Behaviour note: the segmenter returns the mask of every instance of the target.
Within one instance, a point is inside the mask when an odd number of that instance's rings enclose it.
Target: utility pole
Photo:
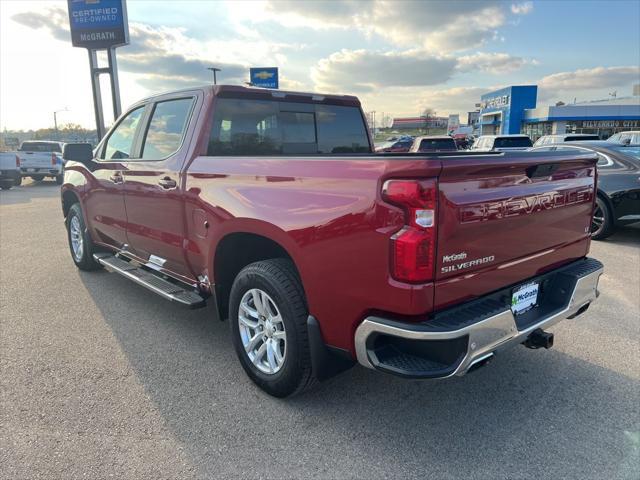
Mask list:
[[[55,134],[56,140],[59,140],[59,135],[57,121],[57,113],[69,111],[68,110],[66,107],[64,109],[55,111],[53,112],[54,118],[54,124]]]
[[[372,133],[375,138],[375,121],[376,111],[371,111],[370,114],[371,114],[372,122]]]
[[[214,84],[215,86],[217,83],[216,72],[222,71],[221,70],[221,69],[214,67],[208,67],[207,69],[213,72]]]

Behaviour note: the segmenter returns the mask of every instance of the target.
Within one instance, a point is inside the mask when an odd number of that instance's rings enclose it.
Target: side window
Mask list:
[[[107,141],[102,158],[105,159],[128,159],[132,153],[133,143],[134,143],[135,133],[143,113],[145,107],[139,107],[131,112],[120,122],[112,133]]]
[[[176,152],[180,146],[185,132],[194,98],[185,98],[183,99],[171,100],[160,102],[156,104],[148,126],[143,144],[142,159],[149,160],[158,160],[166,158]]]

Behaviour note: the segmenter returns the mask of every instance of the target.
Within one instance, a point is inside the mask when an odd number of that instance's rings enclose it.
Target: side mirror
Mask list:
[[[63,152],[63,161],[75,161],[86,165],[90,163],[93,159],[93,150],[91,145],[87,143],[70,143],[64,145]]]

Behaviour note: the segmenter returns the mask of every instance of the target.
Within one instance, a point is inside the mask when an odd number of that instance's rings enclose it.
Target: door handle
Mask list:
[[[121,172],[116,172],[110,176],[109,179],[112,182],[116,184],[118,184],[123,183],[124,179]]]
[[[177,182],[169,177],[164,177],[158,181],[158,183],[162,188],[167,189],[171,189],[176,188],[177,184]]]

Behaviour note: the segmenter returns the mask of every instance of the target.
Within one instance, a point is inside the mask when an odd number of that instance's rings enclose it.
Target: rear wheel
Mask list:
[[[93,260],[94,246],[86,227],[81,208],[79,203],[76,203],[70,207],[66,220],[69,245],[72,258],[74,262],[79,269],[88,271],[100,268],[100,264]]]
[[[0,183],[0,189],[4,190],[8,190],[12,188],[13,184],[12,182],[4,182]]]
[[[596,202],[591,224],[591,235],[594,240],[601,240],[606,238],[612,234],[614,227],[613,216],[610,209],[605,200],[601,197],[597,195]]]
[[[57,185],[63,185],[64,175],[62,174],[55,176],[55,180]]]
[[[20,186],[22,182],[22,176],[19,174],[15,177],[14,182],[14,186]]]
[[[230,297],[230,322],[233,344],[241,364],[248,375],[258,386],[271,395],[278,397],[285,397],[299,393],[314,383],[312,372],[306,323],[308,314],[302,286],[292,262],[286,259],[272,259],[251,264],[244,268],[237,276],[232,287]]]

